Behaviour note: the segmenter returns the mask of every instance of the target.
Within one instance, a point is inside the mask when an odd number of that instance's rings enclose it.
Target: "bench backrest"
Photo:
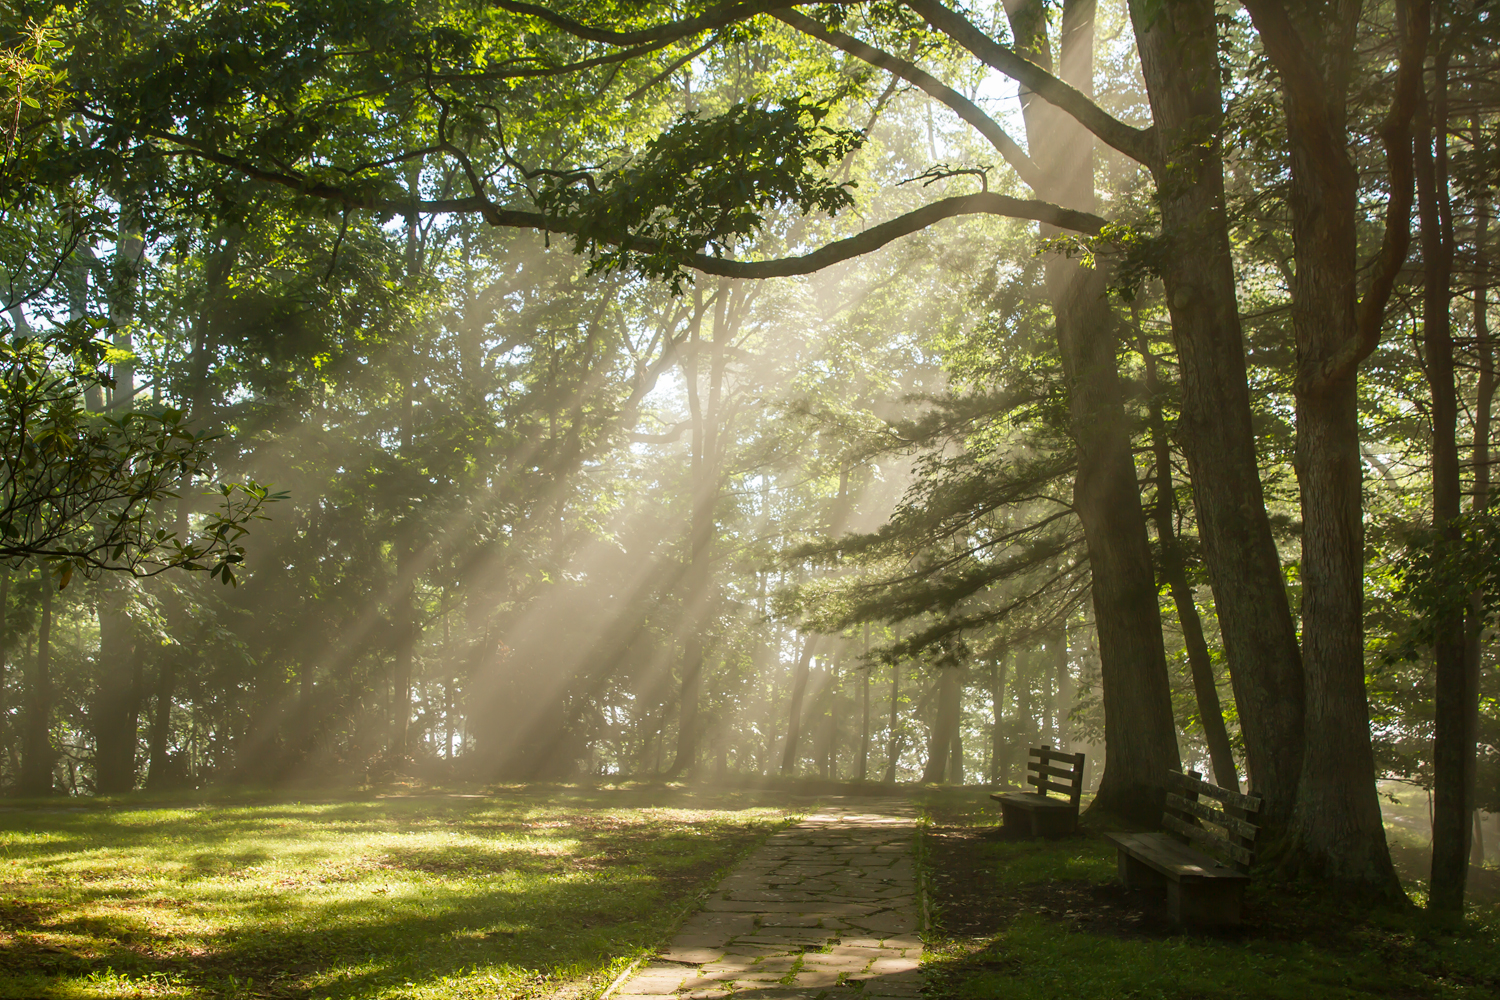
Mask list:
[[[1168,789],[1162,823],[1163,829],[1180,841],[1219,858],[1246,873],[1254,863],[1255,839],[1260,827],[1249,821],[1257,816],[1261,807],[1261,797],[1223,788],[1203,780],[1199,772],[1184,773],[1169,770],[1167,778]]]
[[[1050,746],[1030,747],[1028,755],[1026,783],[1036,787],[1037,794],[1044,796],[1050,791],[1056,791],[1067,796],[1075,807],[1079,804],[1083,786],[1084,754],[1080,752],[1076,754],[1055,750]]]

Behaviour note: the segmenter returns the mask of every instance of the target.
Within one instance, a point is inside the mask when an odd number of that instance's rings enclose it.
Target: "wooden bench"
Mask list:
[[[1106,836],[1117,845],[1118,871],[1122,882],[1131,888],[1166,885],[1169,918],[1176,924],[1227,926],[1240,924],[1244,890],[1254,858],[1255,838],[1259,828],[1247,819],[1261,810],[1260,796],[1242,794],[1206,782],[1198,772],[1182,773],[1173,771],[1168,773],[1168,788],[1160,833],[1113,833]]]
[[[990,797],[1000,803],[1004,827],[1008,831],[1032,837],[1058,837],[1076,833],[1082,787],[1085,754],[1054,750],[1051,746],[1029,748],[1026,783],[1036,787],[1036,792],[993,793]],[[1067,798],[1049,797],[1048,790],[1065,794]]]

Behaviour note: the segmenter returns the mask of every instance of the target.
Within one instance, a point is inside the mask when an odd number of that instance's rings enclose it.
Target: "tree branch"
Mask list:
[[[578,38],[615,46],[632,46],[661,41],[672,41],[748,19],[758,14],[794,6],[803,0],[737,0],[722,4],[698,16],[649,28],[623,32],[585,24],[537,4],[511,0],[493,0],[496,6],[511,12],[533,16]],[[850,3],[858,0],[834,0],[841,3]]]
[[[760,279],[808,274],[872,251],[943,220],[966,215],[989,215],[1030,220],[1089,235],[1097,235],[1107,222],[1102,217],[1041,201],[1015,198],[988,192],[942,199],[872,227],[850,238],[834,241],[806,255],[761,261],[731,260],[700,253],[682,253],[674,255],[681,264],[701,272],[728,277]],[[310,182],[300,175],[266,170],[174,135],[159,137],[181,144],[192,154],[238,171],[247,177],[356,209],[395,214],[415,211],[422,214],[477,214],[492,226],[575,234],[584,227],[580,221],[533,211],[502,208],[480,193],[464,198],[420,200],[374,198],[324,182]],[[658,254],[663,249],[658,241],[626,235],[609,241],[631,252]]]
[[[911,83],[952,110],[988,140],[1027,185],[1035,189],[1045,183],[1041,170],[997,122],[961,94],[910,62],[869,45],[844,33],[831,30],[799,12],[789,10],[777,12],[771,15],[796,29]]]
[[[1154,171],[1160,163],[1153,135],[1154,129],[1138,129],[1116,119],[1079,91],[990,37],[961,15],[934,0],[905,0],[905,5],[928,21],[934,28],[952,38],[982,61],[1014,79],[1048,102],[1071,116],[1103,142]]]

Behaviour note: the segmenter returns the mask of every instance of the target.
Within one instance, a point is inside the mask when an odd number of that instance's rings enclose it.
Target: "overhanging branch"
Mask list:
[[[876,48],[846,34],[826,28],[818,22],[796,11],[777,11],[773,16],[799,31],[851,54],[859,59],[909,82],[950,109],[987,139],[1028,186],[1036,189],[1045,183],[1041,171],[1020,146],[988,115],[961,94],[910,62]]]
[[[952,38],[982,61],[1017,81],[1057,108],[1068,114],[1103,142],[1153,170],[1157,164],[1158,156],[1151,129],[1138,129],[1114,118],[1081,92],[992,38],[961,15],[935,0],[905,0],[905,5],[921,16],[936,29]]]

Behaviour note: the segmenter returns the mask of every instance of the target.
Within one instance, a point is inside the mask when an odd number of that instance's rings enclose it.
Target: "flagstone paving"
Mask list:
[[[613,992],[616,1000],[792,1000],[796,998],[835,1000],[906,1000],[919,994],[921,953],[912,850],[915,817],[905,801],[863,802],[857,805],[829,807],[771,838],[718,885],[701,910],[686,921],[667,948]]]

